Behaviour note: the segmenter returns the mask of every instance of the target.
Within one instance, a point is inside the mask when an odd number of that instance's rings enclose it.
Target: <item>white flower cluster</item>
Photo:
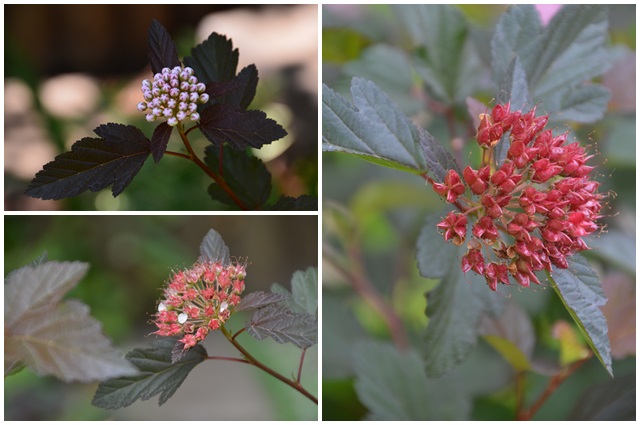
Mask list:
[[[145,120],[152,122],[161,117],[166,118],[169,126],[175,126],[188,117],[193,121],[199,120],[201,116],[196,112],[198,103],[205,104],[209,99],[208,94],[204,93],[206,87],[194,75],[193,68],[177,66],[172,69],[164,67],[161,72],[154,75],[153,81],[143,80],[142,85],[142,92],[145,101],[138,103],[137,107],[140,112],[147,112]]]

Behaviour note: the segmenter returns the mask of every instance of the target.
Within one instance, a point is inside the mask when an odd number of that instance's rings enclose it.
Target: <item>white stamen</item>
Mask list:
[[[228,303],[226,302],[222,302],[220,305],[220,313],[224,312],[228,307]]]

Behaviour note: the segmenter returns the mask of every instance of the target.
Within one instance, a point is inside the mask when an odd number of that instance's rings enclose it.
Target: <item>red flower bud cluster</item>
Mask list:
[[[182,335],[180,341],[186,350],[194,346],[200,341],[204,340],[208,333],[217,329],[230,317],[233,309],[240,301],[240,295],[245,289],[244,280],[246,273],[246,264],[232,264],[226,265],[216,262],[198,262],[190,268],[174,273],[164,290],[164,299],[158,304],[158,311],[155,315],[154,323],[159,329],[153,333],[162,336],[169,336]]]
[[[588,177],[593,168],[585,163],[591,158],[578,142],[566,144],[566,133],[554,137],[551,130],[545,129],[549,116],[536,116],[536,107],[527,113],[510,110],[510,104],[495,106],[490,114],[483,114],[475,137],[483,150],[483,164],[477,171],[468,166],[463,171],[462,180],[455,170],[449,170],[442,183],[433,183],[434,190],[459,208],[460,212],[451,212],[436,226],[442,231],[445,240],[460,246],[465,242],[468,222],[472,222],[471,239],[467,244],[467,253],[462,257],[461,266],[464,272],[471,270],[483,276],[492,290],[496,290],[498,282],[509,285],[509,275],[526,288],[532,282],[540,284],[535,272],[545,270],[551,272],[552,266],[568,268],[567,257],[589,248],[582,238],[601,228],[596,222],[600,217],[602,194],[597,193],[598,183]],[[507,132],[511,144],[504,162],[497,170],[492,159],[494,147]]]

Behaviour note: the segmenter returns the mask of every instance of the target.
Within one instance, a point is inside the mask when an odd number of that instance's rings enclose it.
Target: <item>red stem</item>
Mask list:
[[[200,168],[218,184],[242,210],[248,210],[249,208],[243,203],[226,183],[224,179],[212,170],[198,158],[190,144],[185,132],[184,131],[181,123],[178,123],[178,130],[181,138],[190,155],[188,158]],[[188,130],[191,130],[195,127],[192,127]]]
[[[530,420],[541,407],[553,392],[571,375],[591,357],[587,357],[573,363],[557,374],[553,376],[549,383],[543,392],[529,409],[523,411],[521,410],[517,410],[516,415],[516,420]]]
[[[306,348],[303,348],[299,364],[298,373],[297,377],[296,382],[300,383],[303,364],[305,356],[306,350]]]
[[[246,359],[246,363],[251,364],[259,368],[275,378],[286,384],[296,390],[315,403],[318,404],[318,399],[302,387],[300,383],[287,378],[260,362],[254,357],[243,347],[236,341],[225,327],[221,325],[220,329],[225,336],[234,346],[239,351],[243,354]]]
[[[349,256],[351,259],[352,272],[348,270],[337,262],[331,259],[332,255],[327,251],[323,249],[323,257],[331,261],[333,265],[353,287],[358,294],[375,310],[380,314],[389,328],[391,336],[397,348],[401,351],[408,349],[409,343],[401,319],[385,301],[373,285],[366,277],[362,263],[361,255],[355,246],[349,249]]]

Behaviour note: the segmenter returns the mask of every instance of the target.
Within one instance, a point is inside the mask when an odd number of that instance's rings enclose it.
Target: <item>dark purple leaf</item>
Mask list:
[[[235,307],[235,311],[251,310],[266,307],[266,306],[286,300],[289,297],[286,295],[273,293],[269,292],[259,291],[255,291],[243,296],[241,302]]]
[[[427,165],[433,176],[435,181],[442,182],[449,169],[457,170],[458,174],[462,174],[455,160],[450,152],[444,148],[442,144],[432,135],[420,127],[417,126],[420,146],[422,147]]]
[[[261,160],[244,151],[238,151],[228,145],[224,145],[222,150],[223,160],[220,161],[220,147],[209,145],[205,150],[205,163],[224,177],[226,183],[240,201],[247,207],[255,210],[261,208],[268,199],[271,192],[271,176]],[[212,198],[230,205],[236,205],[236,203],[218,184],[212,183],[208,191]]]
[[[188,350],[184,350],[184,343],[179,341],[176,341],[172,349],[171,356],[171,360],[172,364],[174,364],[181,360],[187,353]]]
[[[172,68],[180,65],[176,47],[168,32],[160,22],[154,19],[151,24],[148,31],[148,54],[151,67],[153,73],[159,73],[165,67]]]
[[[238,81],[234,79],[235,80],[231,80],[220,82],[211,82],[206,85],[205,91],[210,97],[212,99],[230,94],[232,92],[241,88],[242,84]]]
[[[230,257],[229,250],[222,237],[219,233],[212,229],[210,229],[202,240],[200,247],[200,261],[218,262],[223,264],[225,266],[230,264]]]
[[[196,75],[200,82],[207,84],[213,82],[232,80],[236,74],[238,59],[238,50],[233,48],[232,41],[224,36],[214,32],[202,43],[191,49],[192,56],[188,56],[184,58],[184,64],[194,69]]]
[[[220,82],[212,82],[207,84],[206,93],[213,99],[217,99],[211,103],[224,104],[246,110],[255,96],[258,80],[258,72],[254,64],[244,68],[234,79]]]
[[[176,363],[172,363],[172,352],[176,343],[176,338],[161,338],[154,341],[150,347],[134,349],[126,355],[126,359],[138,368],[140,372],[135,376],[111,379],[107,381],[100,383],[92,401],[92,405],[106,409],[117,409],[131,405],[138,399],[147,400],[159,394],[159,405],[164,404],[182,384],[185,379],[192,369],[207,358],[207,353],[204,347],[199,344],[188,350],[184,356]]]
[[[57,156],[53,161],[45,165],[41,171],[37,173],[25,192],[28,196],[44,199],[60,199],[75,196],[87,190],[96,192],[113,184],[112,191],[114,197],[120,194],[128,185],[139,171],[151,152],[151,143],[140,130],[132,126],[111,123],[101,126],[93,130],[104,139],[84,138],[74,143],[70,151]]]
[[[173,127],[169,126],[166,122],[163,122],[157,126],[154,131],[151,142],[151,152],[154,160],[157,164],[160,161],[166,150],[168,143],[170,137],[172,132]]]
[[[203,110],[201,115],[200,128],[203,134],[213,143],[217,145],[221,143],[227,142],[237,149],[242,150],[248,147],[259,148],[287,135],[286,131],[275,121],[266,117],[265,113],[261,111],[243,111],[235,109],[227,105],[213,105]]]
[[[318,202],[317,198],[312,197],[308,195],[302,195],[296,198],[285,196],[280,197],[274,205],[269,207],[270,210],[287,211],[318,211]]]
[[[269,337],[280,343],[292,343],[300,348],[307,348],[317,343],[317,319],[306,313],[292,313],[286,305],[273,304],[256,311],[249,322],[245,323],[247,331],[251,336],[259,340]]]
[[[255,96],[258,82],[258,72],[255,65],[251,64],[241,70],[234,80],[240,84],[240,88],[229,95],[225,103],[231,105],[238,106],[244,110],[248,108]]]

